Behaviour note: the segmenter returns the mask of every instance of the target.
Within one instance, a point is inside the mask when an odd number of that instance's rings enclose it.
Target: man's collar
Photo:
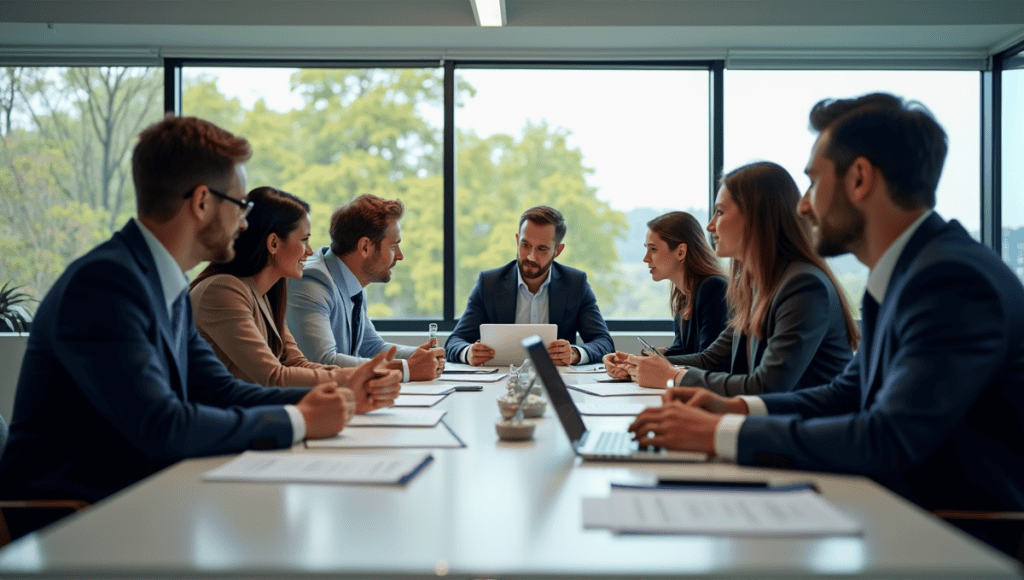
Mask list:
[[[364,290],[358,279],[344,261],[332,251],[329,250],[325,255],[325,260],[332,260],[338,266],[337,270],[340,274],[342,279],[339,281],[335,275],[335,283],[340,287],[344,287],[350,299]]]
[[[554,262],[553,261],[549,269],[545,280],[538,289],[537,294],[538,294],[549,286],[555,274]],[[517,284],[516,288],[519,289],[525,286],[527,287],[519,266],[518,261],[516,261],[514,268],[517,274]]]
[[[866,290],[879,305],[883,302],[889,283],[898,260],[913,235],[927,218],[932,214],[934,210],[928,210],[920,216],[889,246],[876,263],[874,268],[870,272],[866,287]]]
[[[189,285],[189,281],[174,258],[160,240],[140,221],[136,218],[132,218],[142,235],[144,240],[152,255],[154,260],[166,303],[169,307]]]

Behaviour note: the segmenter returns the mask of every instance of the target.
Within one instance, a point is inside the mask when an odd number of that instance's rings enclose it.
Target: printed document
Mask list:
[[[582,392],[598,396],[623,396],[646,395],[655,395],[660,396],[663,390],[642,387],[634,383],[588,383],[584,384],[567,384],[566,387]]]
[[[401,394],[394,400],[394,407],[431,407],[444,399],[448,395],[427,395]]]
[[[613,488],[609,498],[584,499],[584,527],[606,528],[623,533],[661,533],[770,536],[817,535],[852,535],[861,533],[861,526],[812,490],[805,488],[778,490],[684,490],[665,488]]]
[[[432,427],[438,424],[446,411],[442,410],[426,409],[394,408],[382,408],[363,414],[355,415],[345,427]]]
[[[290,454],[247,451],[230,462],[205,474],[204,481],[327,483],[390,484],[407,482],[424,466],[432,460],[431,453],[414,453],[361,455],[349,454],[314,454],[296,453]]]
[[[372,427],[346,428],[334,437],[305,441],[306,448],[335,448],[350,449],[391,448],[461,448],[466,446],[442,421],[432,428]]]

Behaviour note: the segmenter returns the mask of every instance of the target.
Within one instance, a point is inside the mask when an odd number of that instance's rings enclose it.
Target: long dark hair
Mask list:
[[[796,210],[801,195],[792,177],[783,167],[771,162],[755,162],[735,169],[722,179],[721,186],[727,189],[739,212],[746,218],[746,238],[742,241],[745,249],[742,259],[732,259],[727,294],[727,301],[732,311],[729,326],[747,335],[763,339],[762,327],[773,296],[789,263],[797,261],[807,262],[821,269],[829,278],[836,290],[844,316],[851,348],[856,350],[860,333],[841,287],[823,258],[813,250],[806,222],[798,218]],[[754,287],[759,290],[755,301],[753,293]]]
[[[682,265],[686,273],[684,280],[685,289],[683,292],[673,284],[670,295],[670,303],[673,316],[687,320],[691,318],[693,310],[693,297],[696,288],[706,277],[716,275],[723,276],[724,272],[704,233],[704,229],[696,218],[687,212],[675,211],[661,215],[647,222],[647,227],[667,244],[670,251],[675,251],[681,243],[686,244],[687,249]]]
[[[253,208],[247,217],[248,226],[239,236],[234,244],[235,256],[230,262],[209,264],[191,283],[191,287],[215,274],[229,274],[240,278],[254,276],[266,267],[270,259],[267,240],[272,233],[285,240],[297,227],[310,210],[309,204],[289,193],[270,187],[258,187],[248,192],[248,199],[254,203]],[[282,277],[266,294],[277,329],[283,328],[287,301],[286,282]],[[272,344],[271,348],[276,352],[281,345]]]

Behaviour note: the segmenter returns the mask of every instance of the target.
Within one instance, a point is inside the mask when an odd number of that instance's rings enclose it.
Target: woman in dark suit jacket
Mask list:
[[[660,351],[667,356],[689,354],[705,350],[719,335],[727,323],[727,307],[725,296],[727,284],[719,261],[707,240],[699,222],[689,213],[677,211],[667,213],[649,221],[645,244],[646,251],[643,260],[648,265],[653,281],[668,280],[672,282],[670,302],[674,323],[675,340],[670,347]],[[618,360],[625,360],[627,353],[617,352],[604,355],[605,368],[614,369]],[[622,377],[626,374],[623,366]]]
[[[714,214],[707,228],[715,239],[718,256],[732,259],[727,297],[731,312],[730,324],[709,347],[700,353],[670,357],[670,363],[689,367],[680,371],[660,358],[629,356],[626,363],[631,376],[642,386],[663,388],[668,384],[701,386],[725,396],[787,391],[824,384],[840,373],[850,360],[859,340],[859,331],[843,292],[823,259],[812,250],[806,223],[797,217],[796,208],[800,195],[793,179],[784,168],[768,161],[744,165],[725,176],[718,193]]]
[[[191,284],[195,326],[230,372],[239,379],[268,386],[310,386],[333,381],[344,386],[352,370],[308,361],[298,348],[285,322],[286,295],[285,278],[301,278],[304,260],[313,253],[307,241],[310,235],[309,205],[297,197],[270,187],[259,187],[247,194],[254,207],[247,219],[248,226],[234,243],[235,256],[230,262],[208,265]]]

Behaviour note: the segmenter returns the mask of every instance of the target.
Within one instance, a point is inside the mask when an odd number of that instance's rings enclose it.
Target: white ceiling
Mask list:
[[[469,0],[80,0],[76,2],[49,0],[4,0],[0,5],[0,56],[98,54],[228,57],[360,58],[594,58],[788,58],[891,58],[899,56],[929,60],[981,59],[1024,39],[1024,0],[506,0],[507,28],[477,28]]]

